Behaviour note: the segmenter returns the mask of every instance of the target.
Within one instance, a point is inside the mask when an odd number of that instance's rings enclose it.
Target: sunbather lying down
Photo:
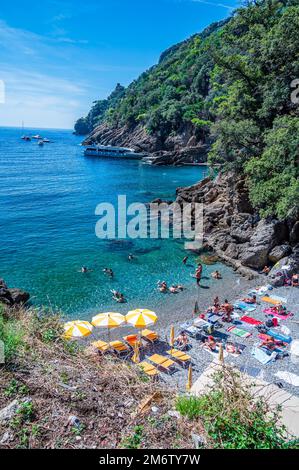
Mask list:
[[[204,346],[210,350],[214,352],[216,352],[219,345],[219,343],[217,343],[214,337],[210,335],[206,340]]]
[[[256,304],[257,302],[257,300],[256,295],[251,296],[253,297],[247,297],[241,300],[244,302],[250,304]]]

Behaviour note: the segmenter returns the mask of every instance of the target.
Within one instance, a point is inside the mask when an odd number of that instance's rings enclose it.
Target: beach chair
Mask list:
[[[191,357],[187,354],[182,351],[176,349],[172,349],[172,350],[167,351],[167,355],[168,354],[176,361],[183,365],[183,367],[187,366],[190,362],[191,361]]]
[[[151,364],[150,364],[145,361],[142,362],[137,365],[142,369],[145,374],[151,377],[155,377],[160,374],[157,368]]]
[[[93,342],[92,345],[94,347],[100,352],[103,354],[104,353],[110,349],[110,345],[107,343],[103,341],[99,340],[100,341]]]
[[[171,372],[173,369],[175,365],[175,362],[172,360],[164,356],[158,354],[154,354],[154,355],[148,358],[148,359],[166,372]]]
[[[116,341],[111,342],[109,343],[111,348],[116,354],[121,356],[122,355],[130,353],[131,350],[130,349],[124,342],[116,340]]]
[[[159,340],[159,336],[156,332],[146,329],[141,331],[141,337],[153,343]]]
[[[134,348],[137,342],[139,348],[141,348],[143,345],[139,338],[140,337],[136,334],[132,335],[130,335],[123,337],[124,341],[126,341],[134,350]]]

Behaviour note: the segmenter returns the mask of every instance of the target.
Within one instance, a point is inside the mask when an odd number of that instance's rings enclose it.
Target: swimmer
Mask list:
[[[103,272],[108,275],[112,278],[114,277],[114,274],[112,269],[110,268],[105,268],[104,267]]]
[[[216,270],[216,271],[212,273],[212,278],[219,280],[222,279],[222,276],[218,270]]]
[[[189,257],[187,256],[185,256],[182,261],[182,262],[185,266],[187,262]]]
[[[128,260],[130,261],[134,260],[134,258],[133,254],[129,254],[128,256]]]
[[[80,271],[81,273],[85,273],[92,272],[92,270],[85,266],[82,266]]]

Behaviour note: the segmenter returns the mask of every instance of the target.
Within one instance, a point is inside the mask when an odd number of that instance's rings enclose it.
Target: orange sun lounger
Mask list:
[[[139,335],[129,335],[122,338],[133,348],[135,347],[136,343],[138,343],[138,347],[141,347],[142,345],[142,344],[138,336]]]
[[[141,367],[144,373],[149,376],[155,376],[159,375],[159,373],[158,369],[154,366],[150,364],[145,361],[140,363],[139,362],[138,366]]]
[[[154,363],[158,366],[162,368],[166,371],[169,371],[175,364],[176,363],[172,360],[164,356],[158,354],[154,354],[154,355],[148,358],[148,359]]]
[[[142,329],[141,336],[144,338],[150,341],[150,342],[154,342],[158,340],[159,339],[159,335],[155,332],[151,330],[147,329],[143,330]]]

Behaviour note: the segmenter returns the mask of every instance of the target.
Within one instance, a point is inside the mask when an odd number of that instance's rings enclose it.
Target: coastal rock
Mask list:
[[[298,243],[299,243],[299,221],[297,221],[293,226],[290,233],[290,242],[295,244]]]
[[[31,402],[30,398],[27,397],[19,400],[17,399],[14,400],[10,403],[4,408],[0,410],[0,423],[5,423],[11,420],[16,414],[21,405],[22,404]]]
[[[269,259],[272,263],[276,263],[283,258],[284,258],[291,254],[292,253],[292,249],[289,245],[285,244],[284,245],[280,245],[273,248],[269,254]]]
[[[290,257],[285,257],[278,261],[271,270],[268,275],[268,279],[270,284],[275,287],[280,287],[284,285],[284,280],[286,276],[290,277],[297,272],[298,268],[298,261],[292,256],[288,256]]]
[[[8,288],[5,282],[1,278],[0,283],[0,303],[4,303],[5,305],[12,306],[17,305],[24,304],[28,301],[30,297],[29,293],[23,290],[15,288]]]

